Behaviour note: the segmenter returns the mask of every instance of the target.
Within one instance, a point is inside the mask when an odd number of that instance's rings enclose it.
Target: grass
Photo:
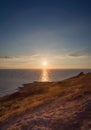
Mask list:
[[[37,107],[42,105],[53,101],[61,97],[65,97],[68,101],[73,100],[75,100],[80,99],[85,97],[83,96],[90,95],[91,93],[91,74],[87,74],[89,75],[83,75],[79,77],[75,77],[65,80],[64,80],[60,82],[43,82],[45,83],[38,82],[24,85],[24,87],[19,89],[19,91],[13,94],[5,96],[1,98],[0,99],[0,122],[5,122],[8,118],[13,117],[15,117],[23,114],[31,110],[32,110]],[[21,127],[23,128],[17,128],[17,126],[11,130],[21,130],[26,129],[27,125],[28,124],[25,124]],[[10,130],[12,129],[7,129]]]

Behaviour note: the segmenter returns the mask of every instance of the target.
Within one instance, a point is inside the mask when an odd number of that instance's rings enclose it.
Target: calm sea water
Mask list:
[[[63,69],[61,70],[0,70],[0,96],[2,96],[13,92],[17,90],[18,87],[22,86],[22,84],[34,82],[32,81],[58,81],[74,76],[80,73],[81,72],[86,72],[84,73],[91,72],[91,69]]]

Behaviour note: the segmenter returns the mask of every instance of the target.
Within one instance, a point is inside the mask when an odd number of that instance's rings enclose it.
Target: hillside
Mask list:
[[[24,84],[24,87],[18,88],[20,89],[16,92],[10,95],[5,96],[0,98],[0,130],[91,130],[91,73],[83,74],[85,73],[81,73],[78,75],[62,81],[56,82],[35,82],[27,84]]]

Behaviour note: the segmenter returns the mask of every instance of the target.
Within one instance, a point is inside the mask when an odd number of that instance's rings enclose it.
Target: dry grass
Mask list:
[[[58,99],[59,98],[63,97],[68,101],[80,100],[81,99],[91,94],[91,74],[87,74],[79,77],[75,77],[59,82],[46,82],[44,83],[38,82],[24,85],[24,87],[19,89],[19,91],[13,94],[0,98],[0,122],[2,123],[9,119],[11,117],[17,117],[24,114],[25,113],[30,111],[37,107],[47,103],[49,103]],[[14,126],[8,129],[9,130],[27,130],[29,124],[27,124],[26,122],[19,126]],[[55,124],[56,129],[57,128],[57,124]],[[91,113],[89,116],[91,117]],[[59,129],[61,130],[61,128]]]

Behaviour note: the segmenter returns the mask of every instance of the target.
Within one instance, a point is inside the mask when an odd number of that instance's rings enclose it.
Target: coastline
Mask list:
[[[17,92],[7,95],[3,97],[0,97],[0,129],[3,130],[16,130],[14,129],[21,130],[29,130],[27,129],[36,130],[57,130],[55,129],[62,130],[78,130],[80,129],[85,130],[91,128],[91,117],[91,73],[83,74],[85,73],[81,73],[78,75],[61,81],[53,82],[38,82],[36,81],[32,83],[26,84],[24,84],[24,87],[19,87]]]
[[[6,94],[10,94],[16,91],[18,89],[16,88],[22,86],[22,84],[27,83],[31,83],[35,81],[42,81],[44,80],[49,81],[53,81],[53,82],[57,81],[61,81],[68,78],[72,77],[80,73],[81,72],[82,72],[86,73],[91,72],[91,69],[59,69],[53,70],[55,69],[51,70],[47,69],[46,71],[42,69],[40,70],[30,70],[32,69],[26,70],[19,70],[21,69],[16,70],[12,69],[13,70],[6,69],[8,70],[0,70],[0,97],[3,96],[8,95]]]

